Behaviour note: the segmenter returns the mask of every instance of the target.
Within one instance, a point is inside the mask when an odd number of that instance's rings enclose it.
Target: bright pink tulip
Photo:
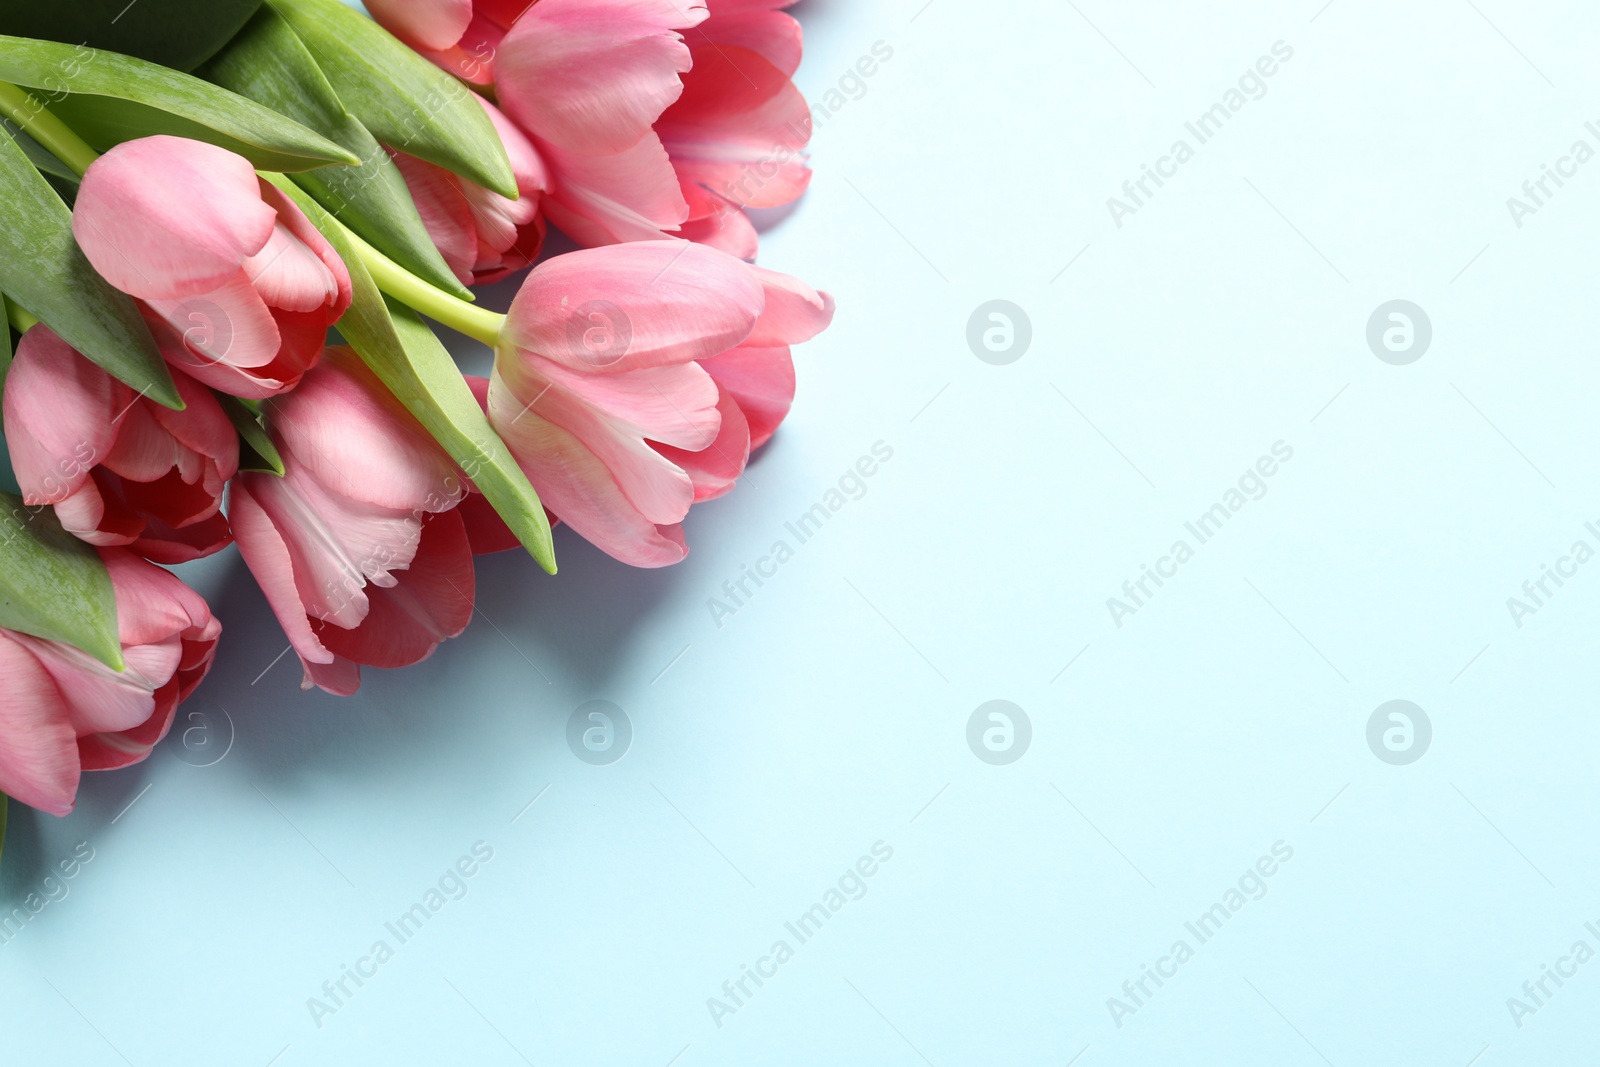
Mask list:
[[[639,566],[661,566],[680,561],[688,551],[679,524],[693,502],[723,493],[743,471],[753,439],[768,437],[793,397],[793,374],[786,345],[813,336],[831,320],[832,300],[785,276],[752,267],[725,253],[679,240],[633,243],[560,255],[533,269],[511,306],[487,395],[490,420],[552,512],[591,542],[620,560]]]
[[[261,399],[292,387],[317,359],[327,330],[351,303],[351,282],[345,266],[299,208],[280,191],[257,176],[246,159],[214,145],[161,134],[118,144],[89,167],[79,190],[73,216],[73,233],[90,262],[113,286],[141,300],[184,339],[178,363],[198,381],[238,396]]]
[[[507,32],[496,64],[495,88],[505,112],[529,133],[553,174],[546,208],[552,220],[579,243],[590,245],[659,238],[671,232],[750,260],[757,252],[757,235],[743,208],[787,205],[804,191],[811,175],[802,155],[813,125],[807,104],[790,79],[802,56],[800,24],[780,10],[794,0],[539,0]]]
[[[303,663],[303,689],[314,685],[347,696],[360,686],[360,666],[400,667],[426,659],[441,641],[462,632],[470,618],[475,594],[471,551],[457,506],[466,490],[460,470],[350,349],[331,347],[298,389],[265,405],[272,436],[284,460],[286,476],[246,472],[233,483],[230,515],[239,549]]]
[[[487,284],[530,265],[537,257],[545,235],[546,223],[539,209],[540,197],[550,184],[542,161],[528,139],[497,108],[476,96],[493,122],[507,151],[520,196],[514,201],[426,161],[391,150],[432,240],[462,284]]]
[[[68,346],[45,325],[34,325],[22,338],[4,384],[4,433],[19,485],[28,505],[51,504],[64,527],[82,540],[101,546],[129,545],[136,553],[162,563],[183,563],[218,551],[233,540],[220,509],[224,485],[239,469],[238,434],[211,392],[179,371],[172,375],[186,409],[175,412],[140,396]]]
[[[71,646],[0,628],[0,753],[0,790],[24,803],[56,815],[67,815],[73,808],[81,771],[119,768],[143,760],[168,731],[179,703],[188,697],[210,669],[221,628],[203,599],[170,573],[121,549],[99,550],[109,570],[117,605],[119,633],[126,669],[118,673]]]
[[[365,6],[374,19],[396,37],[446,70],[474,84],[487,84],[492,79],[495,53],[502,37],[532,0],[369,0]]]

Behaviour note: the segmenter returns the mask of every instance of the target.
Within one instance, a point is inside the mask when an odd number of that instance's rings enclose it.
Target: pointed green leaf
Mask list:
[[[42,104],[96,149],[103,150],[124,141],[156,134],[169,134],[210,142],[242,155],[259,168],[277,171],[298,171],[333,163],[353,165],[360,161],[350,152],[310,129],[255,102],[184,73],[124,55],[50,41],[0,36],[0,80],[30,88]]]
[[[118,633],[116,604],[109,574],[95,549],[65,532],[49,506],[27,507],[19,496],[0,492],[0,627],[73,645],[118,671],[124,667]]]
[[[532,485],[488,421],[457,366],[429,327],[409,309],[387,301],[370,276],[349,233],[304,192],[285,180],[273,179],[311,218],[345,262],[353,279],[354,301],[336,328],[383,382],[464,471],[539,564],[552,575],[556,569],[549,520]]]
[[[367,17],[336,0],[269,0],[270,5],[282,14],[310,49],[346,108],[383,144],[436,164],[513,199],[519,196],[508,158],[491,121],[464,85],[407,47]]]
[[[273,474],[282,477],[285,472],[283,460],[255,411],[240,399],[224,393],[214,391],[215,396],[239,434],[242,444],[240,469]]]
[[[72,43],[122,53],[181,70],[190,70],[222,46],[249,18],[261,0],[145,0],[135,4],[124,0],[0,0],[0,33]]]
[[[474,299],[444,261],[425,227],[400,171],[368,130],[345,109],[309,51],[285,21],[270,8],[265,8],[216,56],[197,71],[197,75],[271,108],[330,138],[361,159],[359,166],[319,168],[294,174],[294,180],[362,238],[413,273],[463,299]]]
[[[67,343],[114,376],[167,407],[181,409],[183,405],[159,351],[131,298],[115,289],[95,272],[72,237],[70,211],[14,141],[7,138],[0,145],[0,288],[14,302],[47,324]]]

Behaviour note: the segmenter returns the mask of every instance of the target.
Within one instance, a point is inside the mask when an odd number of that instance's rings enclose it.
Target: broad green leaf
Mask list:
[[[283,460],[255,411],[238,398],[219,392],[215,392],[218,401],[238,432],[242,442],[240,469],[273,474],[282,477],[285,472]]]
[[[190,70],[220,48],[249,18],[261,0],[121,0],[0,0],[0,33],[77,44],[122,53],[181,70]]]
[[[383,382],[466,473],[537,562],[551,574],[556,569],[549,520],[532,485],[488,421],[453,359],[430,329],[412,310],[386,300],[368,273],[348,232],[304,192],[283,179],[272,179],[294,199],[328,239],[348,267],[353,282],[353,304],[336,325],[339,332]]]
[[[95,550],[63,530],[50,506],[27,507],[20,496],[0,492],[0,627],[73,645],[118,671],[123,669],[114,593],[108,572]]]
[[[70,211],[16,143],[7,138],[0,145],[0,289],[12,301],[44,322],[72,347],[122,381],[169,408],[184,407],[155,343],[131,298],[110,286],[90,265],[72,236]]]
[[[267,0],[287,20],[314,55],[345,107],[384,145],[438,165],[515,200],[518,194],[509,160],[492,123],[466,87],[389,34],[369,18],[336,0]]]
[[[335,166],[300,172],[292,179],[363,239],[413,273],[463,299],[473,299],[442,258],[427,231],[400,172],[370,132],[346,110],[309,51],[285,21],[270,8],[265,8],[216,56],[196,72],[199,76],[272,108],[337,142],[362,160],[358,167]]]
[[[353,165],[360,161],[348,151],[314,131],[255,102],[187,74],[125,55],[50,41],[0,36],[0,80],[29,88],[44,106],[96,149],[103,150],[124,141],[156,134],[169,134],[210,142],[242,155],[259,168],[277,171],[298,171],[333,163]]]

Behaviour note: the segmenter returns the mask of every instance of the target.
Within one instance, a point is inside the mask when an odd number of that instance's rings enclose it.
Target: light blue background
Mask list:
[[[481,561],[477,622],[421,667],[368,675],[356,699],[303,693],[285,641],[234,552],[189,571],[227,627],[217,666],[162,749],[134,770],[90,778],[64,821],[13,808],[0,900],[17,903],[80,841],[95,851],[68,888],[0,952],[6,1063],[843,1064],[1552,1064],[1594,1055],[1600,963],[1587,964],[1518,1028],[1505,1003],[1600,921],[1595,700],[1600,563],[1584,568],[1519,629],[1505,603],[1600,518],[1594,282],[1600,161],[1591,162],[1517,228],[1505,202],[1600,119],[1594,10],[1558,2],[1107,3],[805,0],[803,88],[817,101],[882,40],[894,54],[817,128],[810,195],[763,239],[762,261],[833,291],[840,309],[832,330],[800,350],[796,410],[732,496],[693,512],[688,561],[665,572],[628,571],[562,530],[556,579],[514,553]],[[1115,626],[1105,602],[1281,439],[1294,458],[1136,614]],[[1294,56],[1143,208],[1116,227],[1105,203],[1280,40]],[[494,858],[320,1029],[306,1005],[480,839]],[[715,625],[706,604],[880,440],[894,456],[737,614]],[[1419,303],[1433,322],[1432,347],[1409,367],[1381,363],[1364,341],[1372,310],[1397,297]],[[1012,300],[1032,318],[1033,346],[1011,366],[986,365],[966,345],[967,318],[989,299]],[[1032,747],[1010,766],[984,764],[966,746],[967,717],[990,699],[1013,700],[1032,719]],[[564,741],[568,715],[592,698],[625,708],[635,737],[620,763],[580,763]],[[1367,748],[1367,717],[1388,699],[1415,700],[1434,727],[1423,759],[1392,767]],[[1184,930],[1280,840],[1294,857],[1204,946]],[[880,840],[894,855],[808,944],[784,930]],[[719,1028],[706,1002],[783,937],[796,956]],[[1181,937],[1196,955],[1118,1028],[1106,1003]],[[232,748],[206,768],[205,728]]]

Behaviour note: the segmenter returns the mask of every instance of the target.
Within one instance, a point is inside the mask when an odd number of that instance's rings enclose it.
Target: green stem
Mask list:
[[[8,298],[4,298],[5,310],[5,317],[19,334],[26,334],[31,327],[38,324],[40,320]]]
[[[473,305],[439,289],[409,272],[346,228],[345,235],[380,290],[404,304],[444,325],[493,347],[497,346],[506,319],[504,315]]]
[[[99,156],[94,150],[60,120],[52,114],[27,90],[7,82],[0,81],[0,114],[28,133],[38,143],[81,176]]]

